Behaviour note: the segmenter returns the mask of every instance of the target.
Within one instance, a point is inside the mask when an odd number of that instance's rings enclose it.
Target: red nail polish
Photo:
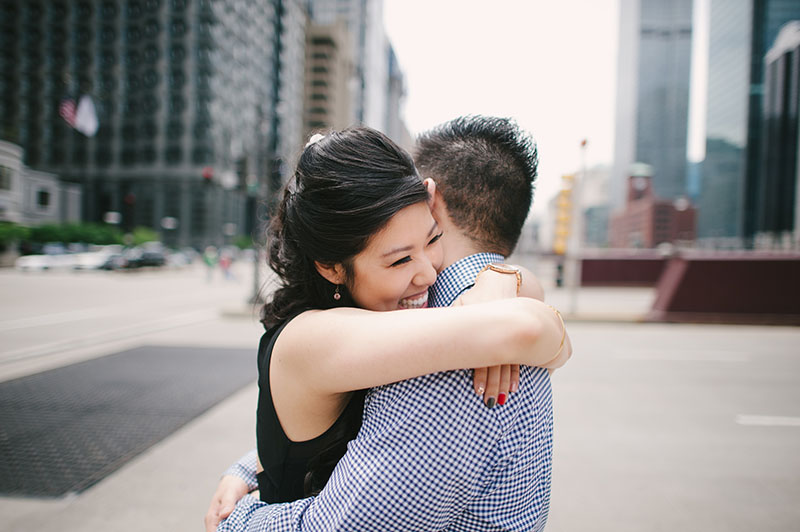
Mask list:
[[[504,405],[504,404],[506,400],[506,394],[502,393],[501,392],[498,396],[497,403],[499,405]]]

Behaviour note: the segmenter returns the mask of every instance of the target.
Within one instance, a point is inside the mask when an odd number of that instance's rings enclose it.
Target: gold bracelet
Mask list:
[[[564,322],[561,313],[557,309],[550,305],[546,304],[557,316],[560,322],[562,330],[562,335],[560,343],[558,350],[552,360],[556,360],[559,356],[564,346],[566,335],[566,330]]]
[[[521,270],[517,267],[501,263],[489,263],[480,270],[476,276],[476,280],[484,272],[488,270],[503,274],[514,274],[516,277],[516,295],[519,296],[522,280]]]

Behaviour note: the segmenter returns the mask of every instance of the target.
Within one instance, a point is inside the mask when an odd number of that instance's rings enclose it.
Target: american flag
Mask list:
[[[69,98],[65,98],[61,103],[59,107],[59,114],[70,126],[75,127],[76,119],[76,104],[74,100]]]

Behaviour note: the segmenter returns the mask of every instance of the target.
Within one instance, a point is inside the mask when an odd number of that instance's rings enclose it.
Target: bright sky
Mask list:
[[[407,80],[408,87],[404,116],[412,135],[462,114],[482,114],[512,117],[537,140],[540,155],[539,178],[533,213],[543,213],[548,199],[559,189],[561,175],[578,171],[581,165],[580,141],[588,138],[587,164],[611,163],[613,155],[618,15],[618,0],[499,0],[492,2],[473,0],[384,0],[384,14],[387,31]]]

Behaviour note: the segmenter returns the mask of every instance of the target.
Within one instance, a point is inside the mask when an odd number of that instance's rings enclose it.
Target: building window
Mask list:
[[[176,165],[182,162],[183,155],[182,148],[177,145],[170,145],[167,149],[165,155],[166,162],[171,165]]]
[[[131,147],[124,147],[121,156],[121,160],[123,164],[128,165],[136,164],[137,160],[136,150]]]
[[[173,38],[179,38],[186,34],[186,27],[185,23],[182,19],[178,18],[174,18],[171,22],[170,27],[170,33]]]
[[[101,10],[102,15],[104,19],[114,18],[117,14],[117,6],[111,1],[107,1],[109,0],[103,2]]]
[[[11,168],[0,166],[0,190],[11,190],[12,182],[12,178],[13,174]]]
[[[37,207],[41,210],[46,210],[50,207],[51,196],[50,191],[43,189],[39,189],[37,193],[37,199],[36,197]]]
[[[147,145],[141,148],[140,155],[140,162],[151,163],[155,162],[156,158],[156,151],[153,145]]]
[[[170,121],[167,126],[167,136],[171,139],[175,140],[183,136],[184,132],[184,127],[181,122],[176,120],[177,121]]]
[[[158,133],[158,129],[155,121],[151,120],[146,120],[141,123],[141,132],[145,138],[150,139],[154,138]]]
[[[186,106],[184,98],[180,95],[174,95],[170,97],[169,104],[170,105],[169,110],[171,115],[180,115],[184,110]]]
[[[179,69],[173,69],[170,74],[169,81],[170,88],[174,89],[178,89],[182,87],[185,83],[186,77],[183,71]]]
[[[60,145],[53,144],[51,151],[49,156],[50,164],[57,165],[63,164],[65,159],[65,154],[63,150]]]
[[[198,146],[193,150],[192,155],[192,159],[195,164],[203,164],[211,162],[213,158],[213,154],[210,148],[203,146]]]
[[[145,24],[144,29],[144,33],[145,37],[149,38],[153,38],[157,36],[160,30],[158,22],[156,19],[149,19]],[[145,8],[149,11],[153,11],[150,8]]]
[[[95,161],[98,166],[103,167],[107,167],[111,165],[112,161],[112,152],[109,146],[104,145],[98,147],[95,153]]]

